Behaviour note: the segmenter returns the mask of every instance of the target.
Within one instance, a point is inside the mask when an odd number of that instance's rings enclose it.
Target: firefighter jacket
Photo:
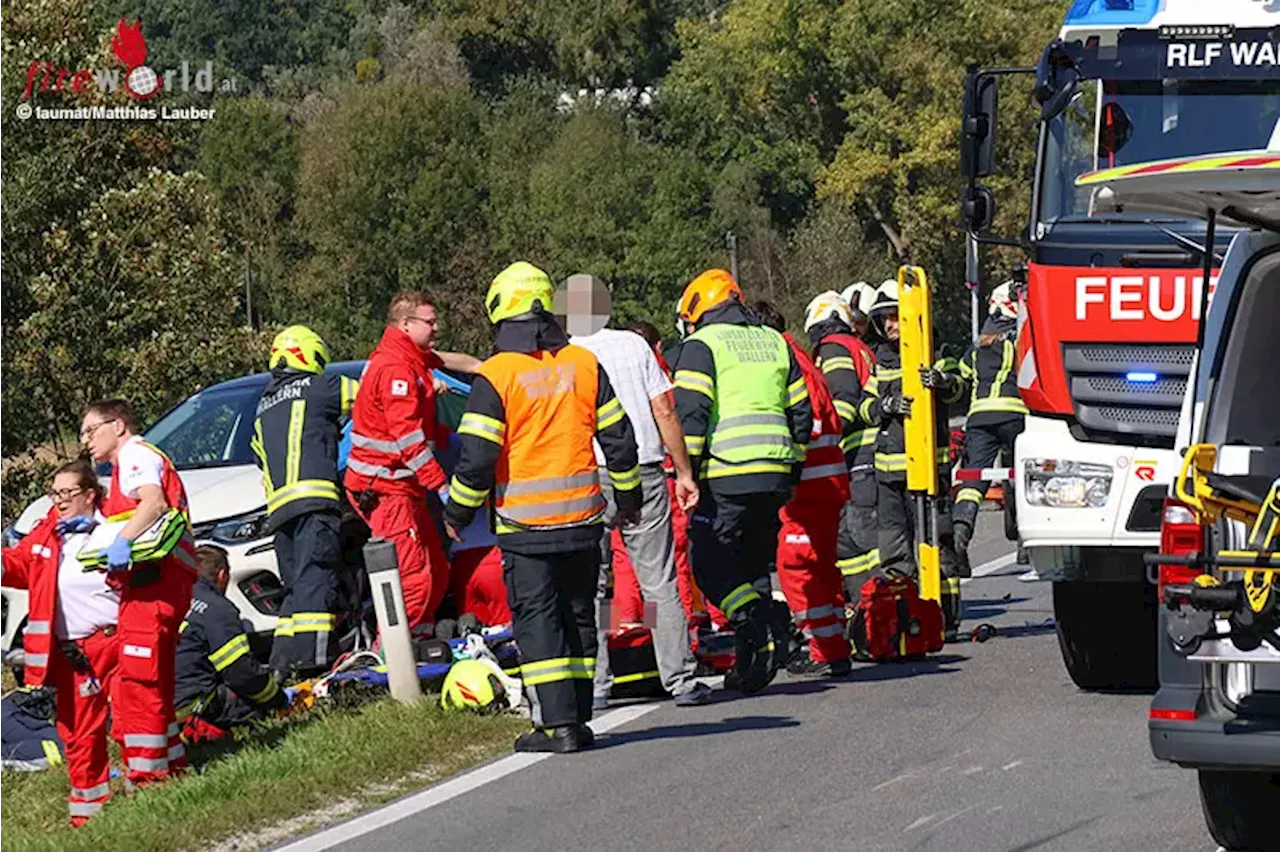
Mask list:
[[[902,369],[898,341],[884,341],[877,346],[875,371],[867,385],[859,410],[866,419],[879,424],[874,463],[878,480],[887,483],[897,483],[906,481],[906,455],[904,421],[903,416],[884,414],[880,400],[902,396]],[[958,400],[963,392],[963,384],[957,381],[955,390],[949,397],[939,393],[935,397],[937,462],[941,469],[950,463],[949,445],[948,406]],[[950,372],[945,361],[939,360],[934,367],[945,372]]]
[[[3,575],[0,581],[5,587],[28,590],[28,620],[23,639],[25,658],[24,682],[27,686],[38,687],[46,684],[51,654],[55,652],[54,628],[58,598],[58,577],[62,551],[62,538],[56,530],[58,517],[56,509],[51,508],[49,514],[37,524],[33,530],[12,547],[0,550],[3,566]]]
[[[635,433],[601,366],[590,351],[571,344],[554,320],[544,315],[528,320],[508,320],[498,324],[495,353],[483,363],[474,381],[458,431],[462,451],[451,481],[445,520],[455,529],[464,529],[491,496],[494,527],[501,549],[527,555],[569,552],[598,546],[606,504],[600,485],[592,438],[599,440],[620,512],[638,511],[641,504],[641,484]]]
[[[313,511],[337,509],[339,505],[337,454],[341,419],[350,413],[358,386],[358,381],[333,373],[319,375],[276,368],[258,403],[251,444],[263,473],[269,528],[274,531],[292,519]]]
[[[1015,320],[989,318],[982,329],[983,336],[1000,335],[986,346],[975,345],[968,350],[959,364],[959,374],[969,388],[968,426],[994,425],[1023,417],[1029,412],[1020,397],[1017,384]]]
[[[348,491],[423,496],[426,490],[437,491],[447,482],[444,471],[434,456],[434,447],[443,445],[443,433],[436,420],[435,399],[431,370],[441,365],[437,355],[421,351],[404,332],[394,327],[387,327],[380,342],[371,355],[362,377],[352,411],[351,445],[344,482]]]
[[[195,546],[190,529],[189,505],[184,486],[175,466],[164,452],[136,435],[127,440],[134,442],[160,458],[162,464],[161,487],[167,506],[180,512],[186,521],[187,527],[177,545],[165,556],[156,562],[162,570],[177,570],[196,575]],[[109,522],[130,518],[141,500],[124,495],[120,482],[120,465],[116,463],[113,467],[108,493],[103,499],[100,510]],[[135,571],[148,569],[133,567],[122,578],[118,574],[109,576],[109,583],[126,585],[136,576]]]
[[[675,380],[676,407],[692,465],[713,490],[726,494],[785,492],[799,480],[813,425],[813,409],[800,367],[788,344],[778,332],[762,325],[740,305],[730,304],[710,311],[682,347]]]
[[[814,414],[813,426],[799,483],[794,498],[798,502],[821,503],[840,506],[850,499],[850,482],[844,452],[840,447],[842,423],[824,377],[809,356],[789,334],[784,333],[783,337],[787,342],[803,375]]]
[[[175,707],[179,718],[198,713],[213,696],[219,684],[224,684],[240,698],[266,709],[281,708],[285,703],[285,696],[272,672],[253,656],[236,608],[213,583],[202,577],[196,581],[189,610],[179,629],[180,635],[176,655],[175,688]]]
[[[842,425],[842,445],[849,470],[869,470],[874,463],[875,444],[878,431],[877,425],[864,419],[858,409],[864,389],[874,370],[875,357],[870,348],[840,320],[826,320],[810,328],[810,340],[814,347],[814,359],[826,378]]]

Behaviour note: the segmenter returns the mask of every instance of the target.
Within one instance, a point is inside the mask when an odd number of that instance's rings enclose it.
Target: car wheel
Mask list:
[[[1198,772],[1201,803],[1207,826],[1214,840],[1227,850],[1260,850],[1274,847],[1276,839],[1274,814],[1280,803],[1280,775],[1264,772],[1242,771],[1201,770]]]
[[[1056,630],[1063,661],[1073,682],[1083,690],[1153,690],[1158,686],[1157,665],[1157,609],[1154,588],[1145,582],[1112,582],[1072,581],[1053,583],[1053,595]]]

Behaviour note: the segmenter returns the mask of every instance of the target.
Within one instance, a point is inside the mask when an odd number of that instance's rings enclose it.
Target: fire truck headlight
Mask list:
[[[1106,504],[1112,484],[1113,468],[1109,465],[1052,459],[1029,459],[1024,462],[1024,475],[1027,500],[1030,505],[1057,508],[1100,508]]]

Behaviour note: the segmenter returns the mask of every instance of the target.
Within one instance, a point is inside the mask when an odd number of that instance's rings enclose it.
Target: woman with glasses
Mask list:
[[[48,495],[54,504],[49,514],[14,547],[2,550],[3,585],[29,590],[29,616],[24,636],[26,688],[51,690],[55,692],[58,733],[64,744],[71,787],[68,803],[71,824],[78,827],[101,809],[109,797],[108,724],[108,697],[114,685],[120,645],[116,629],[121,593],[109,586],[103,573],[84,570],[77,557],[89,538],[90,531],[104,519],[98,510],[101,494],[97,478],[88,461],[76,460],[57,469]]]

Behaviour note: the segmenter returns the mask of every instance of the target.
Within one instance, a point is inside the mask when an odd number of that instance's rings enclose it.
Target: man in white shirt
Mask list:
[[[680,706],[694,706],[709,701],[711,690],[693,678],[696,665],[677,588],[671,510],[663,467],[664,444],[675,466],[675,498],[687,512],[697,505],[698,493],[679,424],[669,394],[673,387],[646,341],[634,332],[606,329],[612,300],[604,282],[593,276],[580,274],[569,277],[556,292],[554,310],[574,345],[588,349],[597,357],[636,432],[644,503],[639,524],[620,529],[644,599],[657,605],[657,623],[653,631],[654,649],[662,684]],[[595,685],[597,706],[606,702],[612,679],[606,652],[597,659]],[[602,474],[599,481],[608,502],[605,528],[614,526],[616,509],[609,477]],[[601,539],[607,565],[608,535]],[[604,467],[604,457],[596,446],[597,462]]]

